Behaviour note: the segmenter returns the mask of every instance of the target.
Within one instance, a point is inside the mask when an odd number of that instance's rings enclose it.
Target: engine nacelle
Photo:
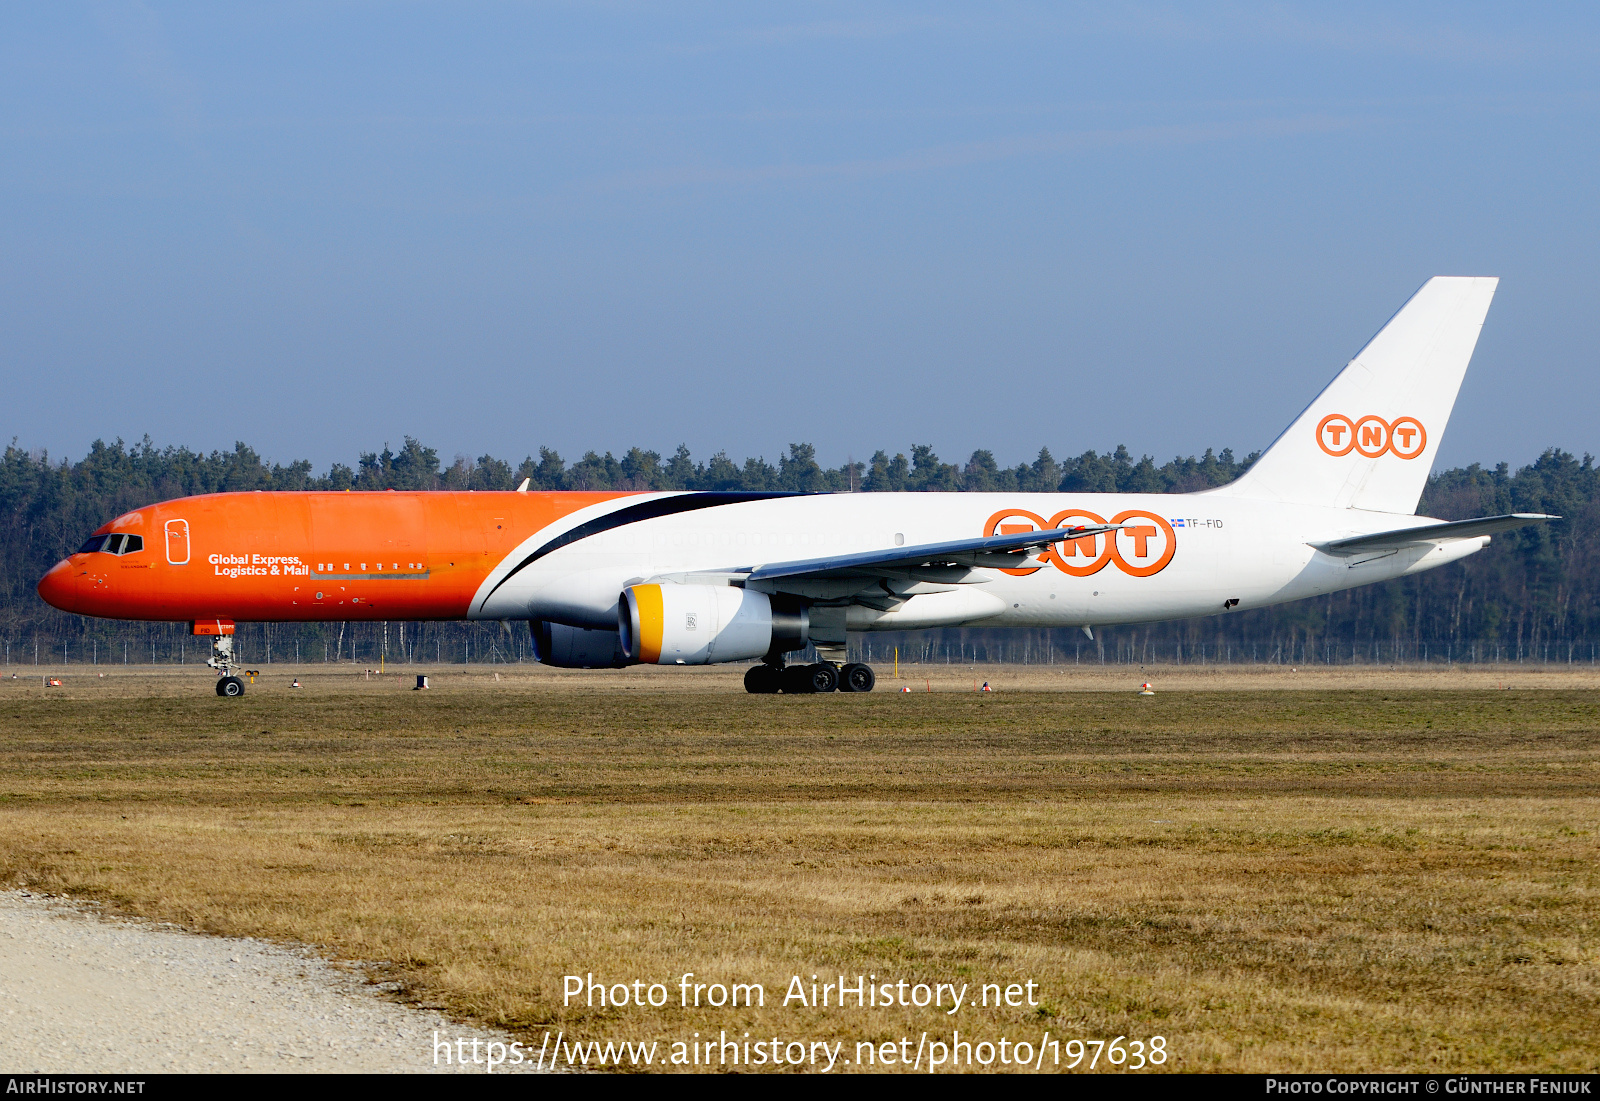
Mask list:
[[[630,662],[653,664],[711,664],[771,657],[806,646],[810,620],[806,608],[777,603],[766,594],[733,586],[670,584],[638,584],[621,591],[618,610],[620,643]]]
[[[628,663],[617,631],[584,629],[541,620],[532,620],[529,625],[536,658],[543,664],[564,668],[595,668],[622,667]]]

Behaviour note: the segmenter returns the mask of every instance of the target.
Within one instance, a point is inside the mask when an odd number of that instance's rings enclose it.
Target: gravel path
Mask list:
[[[316,957],[257,940],[212,938],[153,925],[103,919],[72,905],[16,891],[0,893],[0,1072],[124,1073],[190,1071],[415,1072],[463,1070],[434,1063],[434,1032],[442,1039],[467,1038],[466,1055],[472,1058],[471,1037],[509,1045],[511,1037],[456,1024],[443,1016],[385,1001],[372,987]],[[482,1074],[486,1065],[465,1068]]]

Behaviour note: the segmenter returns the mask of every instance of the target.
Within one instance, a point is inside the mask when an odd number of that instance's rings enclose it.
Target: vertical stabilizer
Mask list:
[[[1430,278],[1239,480],[1214,492],[1236,496],[1397,513],[1414,513],[1498,282],[1494,277],[1441,277]]]

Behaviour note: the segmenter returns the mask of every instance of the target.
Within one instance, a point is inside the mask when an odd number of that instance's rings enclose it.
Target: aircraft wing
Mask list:
[[[1395,550],[1435,541],[1488,535],[1536,523],[1562,519],[1558,516],[1543,514],[1509,514],[1499,516],[1431,524],[1310,545],[1332,556],[1347,557],[1374,551]]]
[[[747,581],[816,580],[904,577],[909,571],[951,569],[1027,567],[1029,553],[1064,540],[1088,537],[1112,531],[1123,525],[1096,525],[892,548],[799,561],[765,564],[751,568],[745,576]]]

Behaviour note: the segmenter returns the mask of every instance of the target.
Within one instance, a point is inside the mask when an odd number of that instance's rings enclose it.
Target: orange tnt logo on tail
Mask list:
[[[1321,450],[1333,457],[1342,457],[1354,451],[1367,458],[1378,458],[1387,453],[1402,459],[1415,459],[1424,452],[1427,441],[1427,431],[1415,417],[1403,416],[1390,421],[1373,414],[1355,420],[1339,412],[1323,417],[1316,427],[1316,439]]]

